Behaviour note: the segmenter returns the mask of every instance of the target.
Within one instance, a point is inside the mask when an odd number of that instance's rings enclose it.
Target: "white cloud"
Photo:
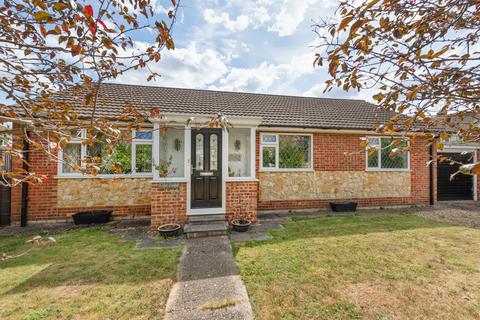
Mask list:
[[[224,62],[227,59],[211,49],[199,50],[194,41],[185,48],[178,48],[172,51],[167,51],[163,52],[162,58],[158,64],[149,64],[152,71],[162,75],[154,81],[147,82],[148,70],[142,69],[129,71],[128,73],[117,78],[115,82],[125,83],[164,86],[170,86],[192,88],[203,88],[222,78],[228,69]],[[141,48],[144,44],[136,42],[137,47]]]
[[[307,19],[318,18],[317,16],[312,16],[312,11],[322,15],[322,11],[332,7],[338,4],[338,2],[333,0],[306,0],[302,1],[288,0],[283,0],[283,3],[279,13],[275,16],[273,25],[268,28],[268,31],[277,32],[279,36],[289,36],[294,33],[299,25]],[[306,18],[307,13],[309,17]]]
[[[257,92],[280,93],[284,93],[291,90],[290,86],[296,80],[303,76],[314,72],[311,61],[312,59],[312,52],[306,52],[301,54],[294,56],[289,63],[274,64],[264,61],[257,66],[252,68],[231,68],[226,77],[220,80],[217,85],[211,85],[210,88],[219,90],[236,91]]]
[[[316,84],[309,89],[304,92],[303,91],[303,96],[314,97],[320,97],[324,95],[324,92],[326,85],[325,83],[318,83],[320,84]]]
[[[224,12],[222,13],[217,13],[211,9],[204,9],[203,16],[206,21],[211,24],[220,24],[229,30],[234,32],[237,31],[241,31],[245,29],[249,26],[250,22],[250,18],[246,15],[239,15],[234,19],[230,19],[230,15]]]
[[[303,22],[305,13],[306,13],[309,6],[314,3],[314,0],[294,1],[296,0],[284,0],[279,14],[275,17],[275,21],[273,25],[267,30],[277,32],[279,36],[287,36],[291,35],[295,32],[298,25]]]

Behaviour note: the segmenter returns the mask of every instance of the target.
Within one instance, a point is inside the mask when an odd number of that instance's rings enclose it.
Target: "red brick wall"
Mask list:
[[[22,189],[21,185],[17,185],[11,188],[11,223],[15,224],[20,222],[21,210],[21,197]],[[23,150],[23,141],[20,130],[14,126],[13,138],[12,140],[14,148],[18,150]],[[18,157],[12,156],[12,171],[20,174],[22,171],[22,167],[23,163],[22,159]]]
[[[187,185],[186,181],[181,183],[151,183],[151,225],[152,229],[157,227],[163,224],[172,223],[185,224],[187,221],[186,211],[187,201]]]
[[[226,208],[227,218],[229,222],[234,219],[243,218],[247,218],[252,221],[257,221],[258,188],[258,181],[249,181],[247,182],[226,182]]]
[[[313,133],[313,167],[315,171],[365,171],[366,167],[366,162],[365,150],[361,145],[361,139],[365,135],[322,133]],[[429,169],[427,165],[429,158],[429,150],[427,144],[427,140],[423,138],[417,138],[416,141],[412,141],[411,145],[412,149],[410,155],[411,183],[411,197],[405,197],[379,198],[357,199],[347,199],[350,201],[357,201],[360,206],[384,206],[407,205],[425,205],[429,204]],[[297,209],[318,208],[327,207],[332,200],[293,200],[285,201],[258,201],[258,210],[274,210]],[[260,132],[257,133],[257,173],[260,167],[259,158],[260,160]],[[334,199],[337,201],[348,200],[346,199]]]
[[[96,210],[113,210],[113,217],[120,216],[141,216],[150,214],[150,205],[94,207],[57,208],[57,162],[50,158],[48,154],[39,147],[31,144],[29,154],[29,171],[39,176],[45,176],[46,180],[41,183],[29,185],[27,221],[69,220],[71,215],[79,211]],[[21,199],[22,187],[19,185],[12,188],[11,197],[11,221],[15,224],[20,222],[21,206]],[[15,148],[23,149],[23,138],[17,128],[13,141]],[[14,158],[12,166],[14,172],[21,172],[23,161],[18,158]],[[32,140],[38,141],[33,133],[31,136]]]
[[[365,136],[353,135],[325,134],[321,134],[315,133],[313,139],[313,143],[314,171],[365,171],[365,149],[360,146],[361,138]]]

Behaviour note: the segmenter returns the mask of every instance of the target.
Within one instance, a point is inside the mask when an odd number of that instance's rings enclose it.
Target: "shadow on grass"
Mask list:
[[[37,248],[24,256],[10,260],[0,262],[0,287],[11,287],[5,291],[0,290],[0,295],[26,292],[37,287],[54,287],[67,284],[136,284],[169,278],[174,279],[177,265],[181,252],[181,248],[152,250],[140,250],[134,249],[135,241],[120,241],[120,236],[111,234],[108,230],[91,228],[60,233],[55,235],[57,243]],[[0,252],[15,255],[27,250],[32,245],[24,243],[27,237],[0,237]],[[16,279],[4,279],[5,274]],[[47,267],[36,270],[35,265]]]
[[[293,217],[291,222],[285,224],[283,229],[279,230],[268,230],[266,231],[274,237],[269,240],[257,241],[248,241],[238,244],[234,244],[233,249],[235,257],[242,246],[250,247],[254,247],[301,239],[346,236],[364,234],[383,232],[389,232],[427,228],[451,227],[449,225],[417,216],[411,213],[400,214],[368,215],[361,214],[334,216],[316,217]]]

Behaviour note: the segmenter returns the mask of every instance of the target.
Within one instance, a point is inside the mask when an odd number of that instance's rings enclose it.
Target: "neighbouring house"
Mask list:
[[[381,148],[389,145],[395,137],[378,135],[374,128],[390,119],[393,114],[376,108],[373,104],[358,100],[316,98],[113,84],[101,84],[97,114],[106,117],[115,118],[127,102],[145,113],[155,106],[166,117],[150,118],[139,131],[132,131],[132,140],[124,145],[121,158],[126,170],[119,175],[106,171],[94,177],[74,172],[65,164],[52,161],[39,152],[31,151],[29,157],[30,171],[49,176],[44,183],[29,187],[25,205],[28,221],[69,221],[73,213],[94,209],[112,209],[114,218],[150,216],[152,228],[167,223],[187,223],[191,217],[209,214],[225,215],[229,220],[245,215],[255,221],[258,211],[274,210],[279,211],[324,208],[331,202],[350,200],[357,201],[360,207],[415,205],[427,205],[437,201],[437,162],[428,165],[429,160],[436,155],[436,151],[428,147],[426,138],[418,137],[410,142],[410,151],[390,157],[390,150]],[[78,136],[59,154],[59,158],[79,159],[89,154],[102,155],[102,145],[88,146],[81,143],[84,133],[80,131]],[[228,130],[195,127],[201,122],[219,113],[225,115],[233,127]],[[22,208],[21,185],[11,189],[11,222],[19,223]],[[60,94],[60,98],[79,107],[86,116],[92,111],[80,108],[82,97],[76,97],[67,91]],[[362,139],[369,139],[370,145],[379,147],[376,152],[369,152],[361,144]],[[472,177],[471,199],[477,199],[477,179]],[[477,153],[477,149],[473,146],[467,151]],[[196,120],[187,124],[187,120],[192,117]],[[159,129],[169,125],[167,130]]]

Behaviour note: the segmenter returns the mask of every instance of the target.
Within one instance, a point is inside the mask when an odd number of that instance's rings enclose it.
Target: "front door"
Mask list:
[[[222,157],[222,133],[221,129],[192,129],[192,134],[191,143],[192,147],[191,154],[192,159],[191,182],[191,208],[213,208],[222,206],[221,192],[222,188],[222,165],[221,161]]]

